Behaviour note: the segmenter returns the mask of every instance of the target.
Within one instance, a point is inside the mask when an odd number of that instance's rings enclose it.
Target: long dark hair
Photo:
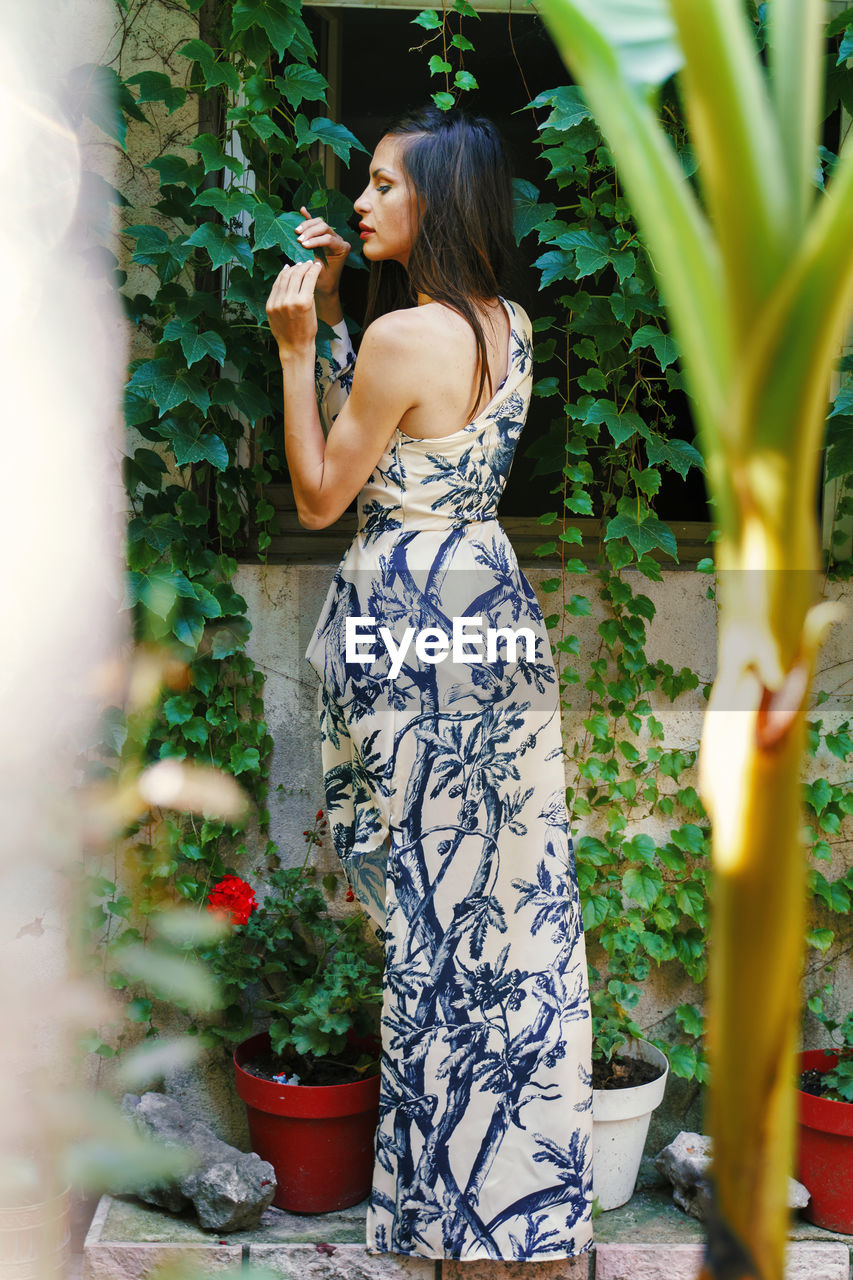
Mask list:
[[[515,255],[512,176],[499,133],[491,121],[455,107],[445,112],[431,105],[394,121],[385,134],[410,138],[401,153],[401,167],[413,191],[417,228],[407,270],[395,261],[372,263],[365,323],[390,310],[412,305],[420,292],[454,309],[470,324],[476,338],[479,385],[472,409],[480,401],[487,378],[492,392],[483,326],[471,302],[501,295]]]

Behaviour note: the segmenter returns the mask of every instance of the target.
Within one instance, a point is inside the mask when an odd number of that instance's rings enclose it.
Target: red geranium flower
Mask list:
[[[245,925],[257,905],[255,895],[250,885],[236,876],[226,876],[211,889],[206,906],[208,911],[216,913],[226,913],[229,917],[230,923],[234,925]]]

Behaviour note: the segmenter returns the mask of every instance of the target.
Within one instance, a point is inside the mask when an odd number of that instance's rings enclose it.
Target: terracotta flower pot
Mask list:
[[[812,1195],[804,1214],[813,1223],[821,1228],[853,1235],[853,1103],[834,1101],[812,1095],[798,1089],[799,1141],[797,1177]],[[835,1055],[827,1056],[822,1049],[802,1052],[799,1059],[800,1071],[814,1070],[829,1071],[839,1061]]]
[[[245,1071],[243,1065],[259,1053],[270,1050],[269,1034],[263,1032],[241,1043],[233,1053],[237,1091],[247,1107],[252,1150],[274,1166],[278,1187],[272,1203],[281,1209],[303,1213],[327,1213],[365,1200],[372,1186],[376,1133],[379,1115],[380,1073],[353,1083],[323,1086],[291,1085],[269,1082]]]

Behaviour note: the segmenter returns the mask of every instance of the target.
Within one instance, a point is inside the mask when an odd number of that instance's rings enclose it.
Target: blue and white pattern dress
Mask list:
[[[591,1028],[583,931],[568,824],[557,680],[542,611],[495,513],[526,417],[532,384],[530,320],[520,306],[504,301],[510,322],[508,373],[485,410],[467,426],[443,438],[415,439],[397,430],[358,498],[358,532],[336,571],[306,656],[320,677],[318,696],[325,791],[330,829],[353,891],[384,932],[386,945],[381,1106],[367,1228],[367,1250],[452,1259],[548,1260],[581,1254],[592,1246]],[[337,325],[331,360],[318,361],[321,415],[327,432],[351,385],[354,359],[345,324]],[[468,618],[461,648],[452,653],[453,618]],[[515,653],[496,633],[500,627],[522,634]],[[360,632],[360,644],[346,653],[347,618]],[[419,653],[406,629],[428,632]]]

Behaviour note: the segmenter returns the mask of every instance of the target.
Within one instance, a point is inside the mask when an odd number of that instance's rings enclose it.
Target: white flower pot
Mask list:
[[[617,1056],[633,1057],[660,1067],[662,1073],[658,1078],[637,1087],[593,1091],[593,1190],[602,1210],[614,1209],[626,1203],[633,1195],[652,1112],[663,1100],[669,1067],[665,1054],[645,1040],[633,1040],[617,1051]]]
[[[71,1261],[71,1241],[70,1218],[71,1195],[70,1188],[41,1203],[0,1208],[0,1280],[65,1280]]]

